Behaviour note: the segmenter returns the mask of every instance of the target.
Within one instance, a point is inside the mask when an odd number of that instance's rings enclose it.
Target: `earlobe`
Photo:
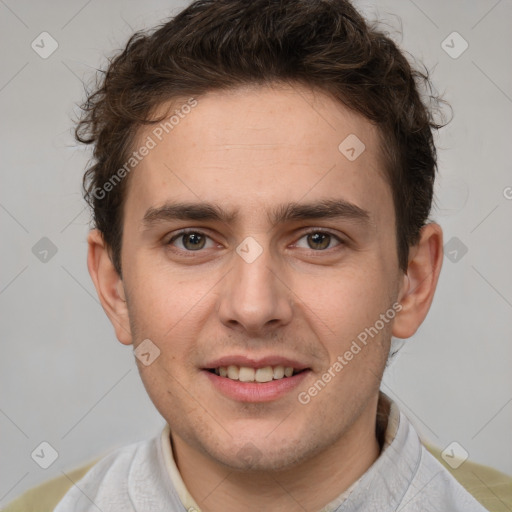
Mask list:
[[[115,330],[118,340],[122,343],[127,345],[132,344],[132,338],[130,328],[128,311],[123,281],[117,272],[113,265],[106,245],[103,238],[102,234],[99,230],[95,229],[90,231],[88,238],[88,269],[94,284],[100,301],[105,312],[109,318]]]
[[[392,334],[398,338],[409,338],[415,333],[425,318],[430,308],[436,288],[442,264],[443,252],[443,239],[441,227],[435,223],[430,223],[422,228],[419,242],[414,246],[410,248],[408,267],[399,294],[399,301],[402,305],[402,309],[395,319]]]

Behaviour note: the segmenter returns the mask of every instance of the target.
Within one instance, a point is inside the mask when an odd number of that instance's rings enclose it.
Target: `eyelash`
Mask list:
[[[338,242],[338,245],[330,248],[317,250],[313,249],[309,249],[310,252],[315,253],[325,253],[334,249],[340,246],[346,245],[346,242],[336,235],[329,231],[317,228],[312,228],[302,233],[298,240],[300,240],[310,234],[322,234],[330,236]],[[190,228],[181,230],[171,237],[165,244],[167,246],[172,246],[172,243],[187,234],[198,234],[211,239],[211,237],[206,233],[197,229]],[[173,250],[183,253],[188,253],[191,255],[203,252],[203,248],[196,251],[173,247]]]

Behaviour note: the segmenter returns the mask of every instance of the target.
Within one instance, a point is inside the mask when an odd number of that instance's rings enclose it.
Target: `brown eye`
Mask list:
[[[183,243],[184,247],[190,250],[195,250],[202,249],[205,244],[205,238],[203,235],[196,233],[189,233],[182,235]]]
[[[208,236],[200,232],[192,231],[187,232],[183,232],[179,233],[170,239],[168,243],[170,245],[174,245],[182,250],[189,251],[198,251],[205,248],[207,242]]]
[[[307,235],[308,241],[309,246],[313,249],[323,250],[328,248],[330,242],[331,236],[327,234],[323,233],[315,233]]]
[[[316,251],[320,251],[335,247],[336,246],[342,244],[342,241],[337,237],[331,233],[317,230],[304,234],[296,245],[299,247]],[[304,239],[306,240],[306,244],[301,245],[300,240]],[[335,241],[335,244],[331,243]]]

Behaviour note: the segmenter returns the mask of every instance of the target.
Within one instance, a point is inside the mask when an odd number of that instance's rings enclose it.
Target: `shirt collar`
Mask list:
[[[338,512],[343,503],[343,511],[370,510],[379,510],[383,512],[394,510],[407,490],[419,464],[421,447],[418,437],[403,414],[399,410],[397,406],[391,399],[381,392],[379,398],[376,425],[377,436],[381,445],[381,452],[378,458],[364,474],[345,491],[327,505],[322,508],[320,512]],[[161,451],[164,464],[169,477],[185,509],[201,511],[199,507],[190,494],[177,467],[173,456],[170,433],[170,426],[166,424],[160,436]],[[383,491],[389,495],[385,500],[383,496]]]

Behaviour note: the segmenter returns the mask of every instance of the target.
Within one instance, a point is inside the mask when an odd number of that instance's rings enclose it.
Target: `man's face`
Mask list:
[[[388,354],[392,322],[387,322],[374,333],[376,322],[389,311],[399,294],[403,276],[398,267],[392,193],[384,178],[377,131],[368,121],[321,93],[298,88],[250,88],[208,94],[159,141],[151,125],[140,136],[140,145],[150,136],[157,144],[134,170],[130,179],[124,211],[122,258],[123,277],[134,347],[149,338],[161,352],[149,367],[138,362],[145,387],[158,410],[169,423],[174,437],[197,451],[234,468],[277,469],[313,457],[335,443],[353,439],[373,428],[379,382]],[[198,206],[208,204],[227,215],[223,220],[205,214],[174,217],[172,206],[185,203]],[[284,215],[302,207],[331,201],[341,203],[337,216],[314,215],[314,208],[295,215]],[[344,356],[361,333],[373,326],[366,343],[349,361]],[[309,389],[331,368],[331,380],[315,392]],[[294,376],[283,378],[281,367],[294,367]],[[239,379],[273,380],[263,383],[234,380],[240,367]],[[366,146],[355,160],[361,146],[354,147],[354,135]],[[352,133],[342,150],[337,147]],[[343,358],[342,368],[333,364]]]

